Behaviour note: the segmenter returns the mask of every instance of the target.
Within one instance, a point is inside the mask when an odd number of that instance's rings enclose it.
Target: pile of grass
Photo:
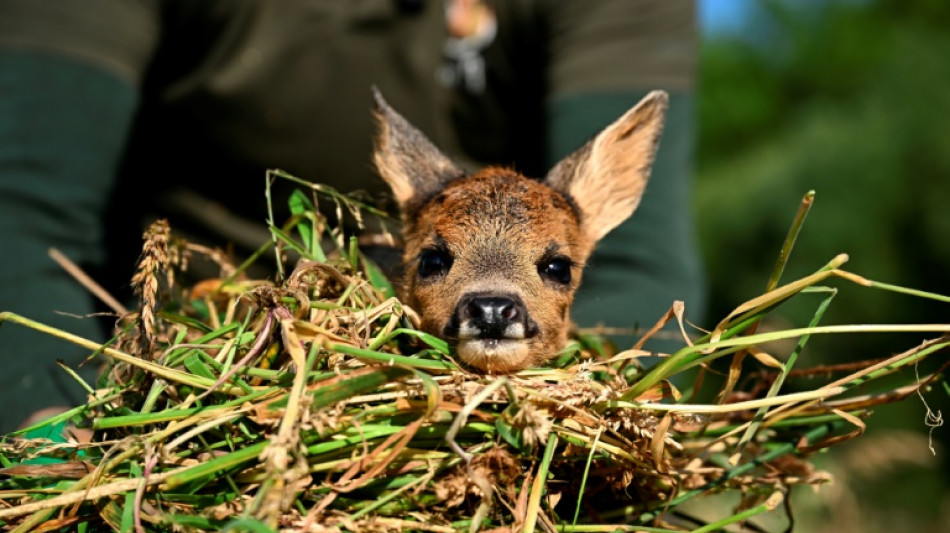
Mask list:
[[[685,327],[678,304],[634,347],[618,352],[596,334],[576,331],[567,347],[547,365],[506,376],[482,376],[457,364],[446,342],[418,330],[417,316],[394,297],[391,286],[342,231],[328,226],[315,207],[318,197],[357,217],[368,208],[333,191],[275,172],[267,178],[287,178],[310,190],[291,197],[292,220],[269,227],[274,239],[243,265],[233,266],[221,253],[177,239],[161,220],[147,231],[140,268],[133,281],[142,301],[139,309],[119,320],[116,337],[101,345],[7,312],[0,319],[36,329],[89,348],[109,361],[99,383],[88,386],[89,402],[40,425],[68,423],[92,430],[92,440],[69,438],[64,442],[8,437],[0,445],[0,520],[5,531],[578,531],[712,531],[782,506],[794,485],[820,485],[830,478],[810,464],[811,453],[860,435],[872,406],[904,398],[938,382],[939,374],[913,376],[911,382],[869,395],[867,385],[944,350],[950,343],[950,325],[818,325],[836,290],[823,285],[833,279],[950,302],[950,298],[876,283],[840,269],[845,259],[840,256],[810,276],[780,286],[779,278],[812,196],[806,197],[765,294],[739,306],[710,332],[692,336],[685,347],[645,367],[642,343],[669,321]],[[806,392],[784,393],[782,387],[811,335],[898,331],[926,332],[932,339],[885,359],[851,368]],[[807,327],[757,334],[757,323],[780,306],[804,292],[819,293],[820,303]],[[742,495],[741,502],[712,523],[697,523],[681,511],[681,505],[704,494],[731,491]],[[732,362],[717,396],[703,401],[699,394],[707,368],[720,358]],[[187,285],[180,277],[199,254],[219,263],[221,277]],[[277,281],[246,279],[246,266],[273,249],[277,258]],[[764,351],[763,342],[792,339],[796,346],[783,361]],[[690,371],[690,386],[680,391],[673,383]]]

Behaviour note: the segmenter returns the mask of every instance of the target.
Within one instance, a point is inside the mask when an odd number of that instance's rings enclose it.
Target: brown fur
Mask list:
[[[401,288],[402,299],[421,314],[423,330],[448,338],[465,363],[491,373],[513,372],[548,359],[565,345],[569,323],[569,311],[584,265],[597,241],[633,213],[642,195],[662,127],[667,95],[655,91],[580,150],[558,163],[543,182],[530,179],[508,169],[491,167],[467,177],[376,93],[380,131],[374,158],[382,178],[390,185],[403,213],[404,266],[405,276]],[[501,295],[523,303],[527,316],[524,337],[489,343],[456,336],[460,302],[471,295]],[[421,254],[435,249],[451,258],[451,267],[441,274],[425,277],[418,273]],[[570,261],[570,282],[562,283],[540,274],[551,258]]]

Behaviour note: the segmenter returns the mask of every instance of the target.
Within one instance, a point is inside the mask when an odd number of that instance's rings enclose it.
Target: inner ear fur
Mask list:
[[[653,91],[585,145],[558,163],[546,176],[545,183],[572,198],[581,213],[582,230],[593,241],[599,240],[631,215],[638,206],[649,177],[663,127],[669,97],[664,91]]]
[[[449,181],[463,176],[464,172],[438,150],[428,138],[388,105],[378,89],[374,87],[373,92],[376,106],[374,115],[377,121],[378,129],[373,158],[377,169],[382,178],[390,187],[404,217],[408,217],[427,200],[442,190]]]

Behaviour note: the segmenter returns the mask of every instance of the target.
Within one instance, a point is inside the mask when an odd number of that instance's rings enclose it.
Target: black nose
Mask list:
[[[523,314],[518,305],[513,299],[506,297],[478,297],[470,300],[463,310],[464,318],[479,324],[485,324],[489,325],[500,324],[509,324],[515,322],[519,316]]]
[[[456,320],[459,325],[464,324],[478,332],[476,337],[501,339],[512,335],[525,337],[528,324],[527,311],[521,299],[516,296],[483,293],[469,295],[461,299],[456,309]],[[518,332],[510,331],[510,327],[517,324],[523,325]]]

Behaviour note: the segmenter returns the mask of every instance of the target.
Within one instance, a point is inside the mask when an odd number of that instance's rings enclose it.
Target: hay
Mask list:
[[[324,187],[307,185],[313,195],[295,194],[290,205],[295,216],[286,224],[269,226],[275,239],[257,255],[274,248],[281,274],[278,282],[248,279],[219,252],[178,240],[163,221],[149,229],[136,285],[142,300],[139,311],[119,320],[116,337],[103,346],[4,312],[0,319],[44,331],[90,348],[110,361],[87,404],[44,423],[68,422],[93,430],[92,442],[6,439],[0,445],[3,460],[0,519],[8,531],[536,531],[711,531],[781,506],[794,485],[823,485],[830,477],[810,464],[809,454],[860,435],[872,405],[904,398],[937,378],[931,375],[885,394],[857,396],[856,389],[947,348],[950,325],[818,326],[828,296],[809,327],[757,334],[753,325],[783,302],[834,278],[882,287],[841,269],[843,256],[806,278],[778,287],[778,276],[767,293],[740,306],[714,329],[647,369],[639,346],[615,354],[596,334],[576,332],[570,344],[547,365],[507,376],[483,376],[457,365],[446,342],[419,331],[417,316],[392,296],[392,288],[337,227],[330,229],[314,207],[318,194],[337,203],[337,211],[358,214],[363,206]],[[849,374],[805,392],[782,393],[781,384],[810,335],[870,332],[925,331],[936,337],[894,357],[848,369]],[[672,378],[730,356],[734,360],[718,400],[699,400],[702,371],[694,386],[681,393]],[[696,524],[678,510],[682,504],[704,494],[731,491],[742,494],[741,503],[712,524]],[[219,263],[222,277],[186,286],[179,280],[198,255]],[[782,361],[763,351],[761,344],[781,339],[797,340],[792,356]],[[741,361],[748,355],[760,364],[757,375],[743,375]],[[682,307],[677,304],[648,336],[670,321],[682,321]],[[320,241],[333,243],[328,254]]]

